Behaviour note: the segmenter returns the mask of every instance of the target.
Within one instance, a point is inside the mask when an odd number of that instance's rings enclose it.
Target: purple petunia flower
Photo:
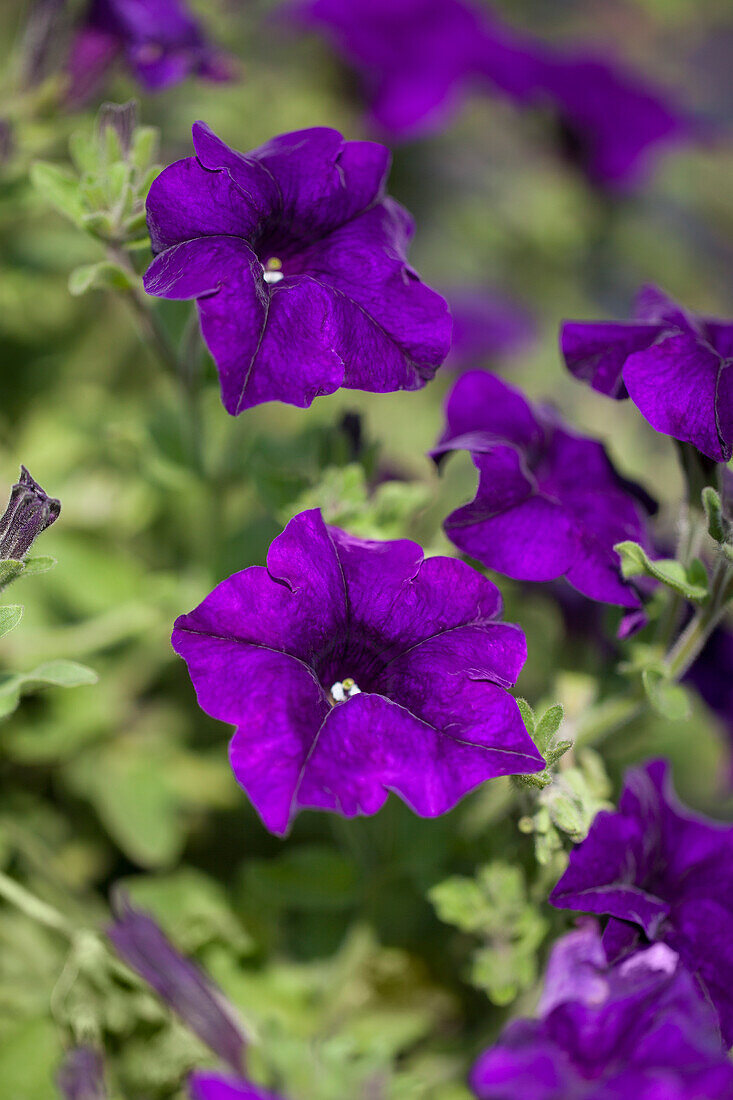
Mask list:
[[[225,1077],[217,1073],[198,1071],[192,1074],[189,1079],[189,1091],[191,1100],[282,1100],[278,1096],[246,1081],[238,1078]]]
[[[719,1012],[723,1037],[729,1046],[733,1037],[733,829],[693,814],[677,801],[664,760],[628,772],[617,812],[599,812],[586,839],[571,852],[569,866],[549,898],[556,907],[610,916],[603,938],[611,958],[629,947],[642,932],[647,940],[664,942],[678,953],[685,967],[694,975]]]
[[[673,950],[658,943],[609,968],[597,930],[591,924],[559,940],[551,956],[539,1020],[519,1019],[507,1026],[495,1046],[482,1054],[471,1073],[471,1085],[480,1100],[645,1100],[722,1100],[733,1094],[733,1068],[723,1052],[714,1012],[702,997]]]
[[[534,320],[527,310],[502,293],[484,287],[457,287],[444,291],[453,320],[453,330],[451,348],[445,367],[461,373],[480,365],[485,361],[515,355],[532,344],[537,334]]]
[[[578,435],[564,426],[552,407],[531,405],[518,390],[486,371],[464,373],[452,389],[446,405],[447,428],[432,455],[439,463],[445,454],[455,450],[468,450],[480,475],[475,500],[451,513],[445,522],[446,535],[465,553],[493,569],[519,580],[548,581],[563,576],[577,589],[590,598],[627,607],[638,607],[640,602],[636,589],[622,579],[614,544],[629,538],[646,544],[644,509],[653,505],[637,486],[618,477],[600,442]]]
[[[702,128],[660,90],[616,62],[591,53],[554,54],[548,51],[543,63],[537,100],[553,111],[558,121],[561,147],[567,158],[584,172],[593,184],[610,191],[626,191],[642,183],[651,165],[652,152],[662,146],[691,139]]]
[[[729,775],[729,785],[733,787],[733,707],[733,630],[725,626],[721,626],[713,632],[701,653],[685,677],[686,682],[695,687],[706,704],[718,717],[724,726],[728,735],[728,750],[731,757]]]
[[[172,164],[153,183],[146,206],[155,258],[144,279],[147,292],[161,297],[197,300],[203,334],[219,370],[224,405],[232,415],[265,401],[279,400],[302,407],[340,387],[379,392],[419,389],[431,379],[449,351],[450,321],[445,301],[422,283],[405,259],[414,224],[405,210],[384,193],[390,158],[387,148],[372,142],[347,142],[336,130],[318,128],[282,135],[246,155],[231,150],[201,122],[192,129],[196,156]]]
[[[631,322],[566,322],[561,329],[561,350],[571,374],[616,400],[630,397],[655,430],[683,442],[689,442],[714,462],[727,462],[733,453],[733,322],[693,315],[655,286],[646,286],[639,292]]]
[[[243,1070],[246,1039],[235,1012],[215,985],[191,960],[181,955],[154,920],[134,907],[119,893],[113,900],[115,921],[107,930],[107,935],[121,958],[149,984],[195,1034],[224,1062],[236,1072]]]
[[[498,621],[502,600],[496,587],[462,562],[440,556],[425,560],[421,548],[412,541],[366,542],[325,524],[318,510],[298,514],[269,548],[267,567],[250,567],[221,583],[192,613],[178,617],[173,634],[173,647],[187,661],[200,706],[213,717],[237,726],[229,755],[236,776],[269,830],[283,834],[300,808],[328,810],[347,816],[376,813],[393,790],[420,816],[433,817],[450,810],[465,794],[490,777],[541,770],[543,762],[522,723],[516,703],[506,689],[515,682],[527,654],[522,630]]]
[[[148,91],[162,90],[194,74],[212,80],[229,80],[232,74],[227,58],[208,43],[200,27],[187,9],[184,0],[91,0],[84,22],[73,43],[68,65],[71,84],[68,95],[72,103],[82,103],[92,94],[112,63],[121,55],[136,79]]]
[[[323,31],[343,58],[357,71],[376,126],[401,138],[443,123],[470,90],[498,93],[524,107],[549,109],[557,117],[564,152],[597,184],[610,190],[625,189],[639,182],[649,164],[651,150],[663,143],[690,138],[698,127],[664,93],[614,61],[579,48],[566,54],[531,36],[512,29],[479,5],[463,0],[300,0],[290,8],[296,22]]]

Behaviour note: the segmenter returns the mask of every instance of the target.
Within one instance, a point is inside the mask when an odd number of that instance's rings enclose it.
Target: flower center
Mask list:
[[[284,278],[282,270],[282,261],[276,257],[271,257],[263,267],[263,275],[264,281],[268,284],[276,284]]]
[[[337,703],[343,702],[352,697],[361,693],[361,690],[352,678],[346,678],[342,681],[338,681],[331,686],[330,691],[330,700],[334,706]]]

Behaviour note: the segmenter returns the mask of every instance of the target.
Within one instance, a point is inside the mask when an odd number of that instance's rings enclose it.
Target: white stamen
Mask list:
[[[271,285],[277,283],[283,279],[284,275],[282,271],[282,261],[276,257],[271,257],[263,267],[263,277],[265,282]]]
[[[342,681],[337,682],[332,685],[330,691],[331,697],[335,703],[339,703],[361,693],[361,690],[352,678],[347,678]]]

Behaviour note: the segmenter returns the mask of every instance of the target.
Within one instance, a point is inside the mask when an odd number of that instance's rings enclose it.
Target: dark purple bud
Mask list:
[[[233,1007],[229,1005],[221,992],[192,961],[182,956],[151,917],[133,907],[123,894],[114,893],[111,906],[116,920],[107,931],[107,935],[123,960],[147,982],[181,1019],[218,1057],[239,1074],[243,1073],[246,1039]]]
[[[123,154],[127,158],[131,148],[133,135],[137,124],[138,116],[138,104],[136,100],[131,100],[124,104],[117,104],[110,102],[103,103],[99,111],[97,119],[99,138],[104,139],[105,130],[110,127],[115,131],[118,137]]]
[[[57,1085],[65,1100],[107,1100],[108,1095],[104,1080],[104,1068],[100,1052],[90,1046],[82,1046],[70,1050],[66,1056],[57,1076]]]
[[[24,466],[21,466],[21,474],[18,482],[13,486],[7,508],[0,520],[0,560],[21,560],[30,548],[35,539],[58,518],[61,507],[60,500],[49,497]]]

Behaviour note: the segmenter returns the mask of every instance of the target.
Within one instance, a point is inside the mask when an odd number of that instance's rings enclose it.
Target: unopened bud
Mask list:
[[[19,481],[13,486],[7,508],[0,520],[0,560],[21,560],[30,548],[35,539],[58,518],[61,507],[60,500],[49,497],[24,466],[22,466]]]

